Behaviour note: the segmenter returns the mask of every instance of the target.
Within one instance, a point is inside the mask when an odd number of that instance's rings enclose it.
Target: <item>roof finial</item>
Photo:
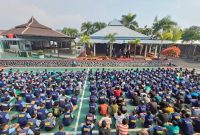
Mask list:
[[[118,20],[116,18],[114,19],[110,22],[109,21],[109,26],[122,26],[122,23]]]

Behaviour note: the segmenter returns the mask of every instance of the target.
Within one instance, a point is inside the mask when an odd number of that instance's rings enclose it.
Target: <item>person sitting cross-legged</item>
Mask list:
[[[102,102],[99,107],[99,111],[100,115],[106,116],[105,115],[107,114],[108,110],[108,105],[104,102]]]
[[[110,117],[109,113],[107,113],[106,116],[102,117],[100,121],[99,122],[99,126],[101,127],[102,126],[102,122],[105,121],[106,123],[106,127],[109,128],[110,128],[110,126],[112,123],[112,119]]]
[[[105,120],[104,120],[101,122],[101,126],[99,128],[99,135],[111,135],[110,127],[109,129],[107,126],[107,124]]]
[[[48,116],[48,118],[44,120],[44,127],[46,131],[52,131],[56,125],[55,116],[54,118],[52,113],[49,113]]]
[[[65,131],[64,132],[64,127],[61,123],[61,125],[59,125],[59,131],[54,134],[55,135],[67,135]]]
[[[69,126],[73,121],[74,117],[71,111],[69,110],[71,109],[66,109],[66,112],[64,113],[63,122],[64,126]]]
[[[122,121],[122,123],[119,123],[117,126],[117,131],[118,135],[128,135],[128,127],[129,129],[128,122],[128,121],[125,117]]]

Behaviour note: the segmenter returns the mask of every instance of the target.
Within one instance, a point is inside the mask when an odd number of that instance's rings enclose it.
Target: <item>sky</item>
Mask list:
[[[168,15],[172,17],[172,20],[176,21],[181,28],[186,28],[190,26],[195,25],[200,26],[200,0],[0,0],[0,29],[6,30],[15,26],[25,23],[33,16],[41,23],[54,29],[61,29],[64,27],[70,27],[80,29],[82,23],[86,21],[90,21],[92,22],[99,21],[108,23],[114,19],[121,19],[121,16],[129,13],[129,12],[137,14],[136,21],[138,21],[140,27],[144,27],[146,25],[150,27],[152,26],[152,23],[156,15],[160,19]]]

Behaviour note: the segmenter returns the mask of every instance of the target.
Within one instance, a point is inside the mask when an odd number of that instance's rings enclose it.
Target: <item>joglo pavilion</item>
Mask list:
[[[16,26],[13,28],[2,33],[3,37],[4,38],[0,38],[0,48],[1,52],[4,51],[16,52],[20,54],[24,54],[25,56],[29,56],[30,52],[36,51],[39,50],[46,50],[46,52],[48,52],[52,54],[57,54],[60,52],[65,51],[70,48],[72,38],[64,34],[54,30],[46,26],[41,24],[33,17],[26,23],[21,25]]]
[[[31,53],[38,50],[45,50],[46,53],[58,55],[60,54],[64,55],[65,54],[69,54],[72,49],[72,43],[77,40],[73,38],[63,34],[48,27],[39,23],[33,16],[27,23],[20,25],[16,26],[13,28],[4,32],[3,33],[3,38],[0,38],[0,51],[8,51],[22,53],[27,54],[24,56],[30,56]],[[100,56],[104,55],[111,50],[115,49],[117,51],[121,50],[128,49],[132,52],[135,52],[136,55],[140,55],[146,57],[148,53],[152,53],[156,58],[161,50],[161,49],[173,44],[180,45],[181,47],[192,43],[186,43],[178,42],[174,43],[171,41],[166,40],[162,41],[161,40],[153,39],[150,37],[130,29],[122,25],[118,20],[115,19],[109,23],[108,26],[95,33],[90,36],[90,43],[92,47],[94,57],[95,56]],[[197,51],[200,48],[198,43],[191,46],[196,48],[194,52],[194,48],[189,49],[192,51],[185,50],[186,53],[190,52],[190,54],[195,55]],[[107,39],[106,37],[110,34],[115,34],[115,40],[112,46]],[[137,39],[140,39],[140,44],[136,46],[130,45],[128,41],[133,41]]]

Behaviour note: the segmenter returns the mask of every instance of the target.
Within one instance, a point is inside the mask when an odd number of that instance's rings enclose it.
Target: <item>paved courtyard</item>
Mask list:
[[[184,59],[178,58],[180,59],[173,59],[173,64],[174,64],[179,67],[188,68],[193,68],[191,69],[195,68],[199,74],[200,72],[200,62],[192,60],[193,59]]]

